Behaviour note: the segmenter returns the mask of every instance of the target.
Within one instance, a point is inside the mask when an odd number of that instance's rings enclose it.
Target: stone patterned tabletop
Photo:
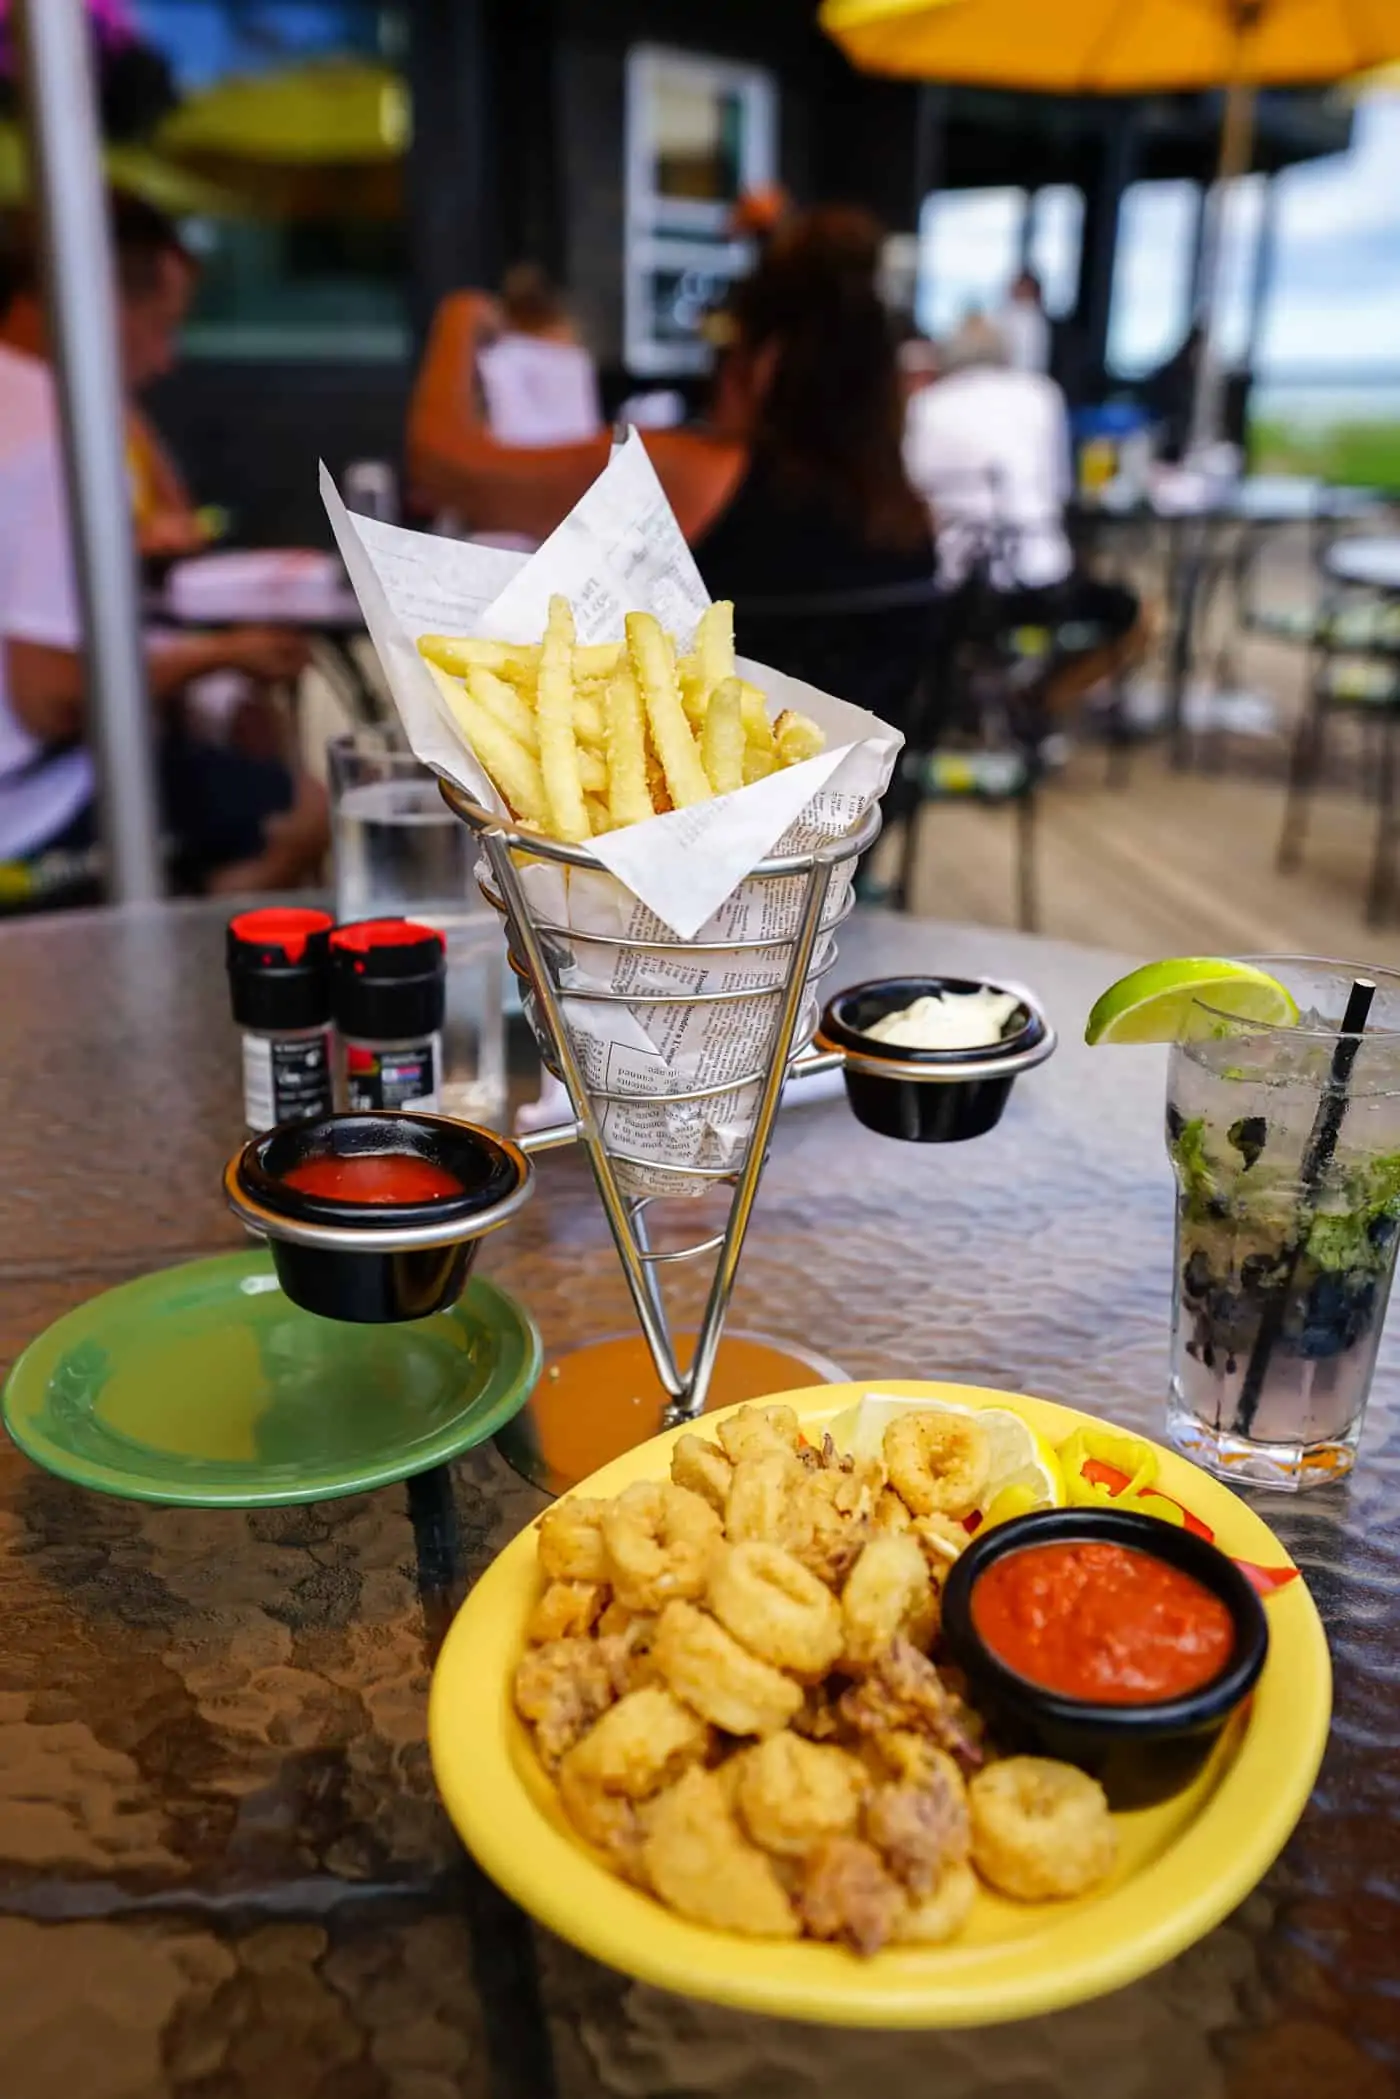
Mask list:
[[[1081,2099],[1400,2099],[1400,1379],[1388,1345],[1354,1484],[1300,1502],[1260,1501],[1307,1573],[1329,1628],[1337,1674],[1336,1726],[1315,1799],[1280,1863],[1226,1925],[1157,1975],[1093,2005],[1016,2026],[939,2036],[846,2035],[716,2011],[628,1982],[534,1929],[464,1858],[435,1802],[424,1745],[425,1697],[435,1647],[465,1586],[540,1504],[489,1449],[414,1483],[339,1502],[251,1513],[161,1509],[88,1496],[0,1450],[0,2093],[22,2099],[817,2099]],[[958,1150],[897,1145],[862,1132],[838,1102],[785,1112],[741,1271],[733,1317],[824,1351],[859,1376],[940,1374],[1040,1392],[1150,1430],[1161,1423],[1172,1203],[1162,1137],[1163,1060],[1157,1051],[1087,1053],[1077,1043],[1085,1012],[1120,958],[1004,933],[872,917],[847,927],[837,981],[924,968],[1009,974],[1037,987],[1065,1038],[1053,1063],[1020,1085],[997,1132]],[[0,935],[0,1362],[68,1307],[129,1274],[241,1243],[220,1202],[219,1169],[240,1133],[236,1038],[226,1014],[218,911],[178,906],[11,924]],[[482,1265],[531,1305],[552,1348],[625,1327],[629,1307],[603,1220],[577,1156],[542,1160],[540,1200],[485,1249]]]

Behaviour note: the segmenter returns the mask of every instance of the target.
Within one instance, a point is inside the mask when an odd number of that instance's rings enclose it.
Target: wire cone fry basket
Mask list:
[[[527,1012],[545,1062],[566,1087],[576,1122],[525,1141],[529,1150],[577,1140],[584,1146],[645,1340],[668,1403],[664,1426],[698,1417],[704,1406],[784,1083],[799,1058],[802,1072],[836,1066],[839,1056],[802,1055],[817,1027],[816,983],[835,960],[835,930],[851,909],[853,863],[871,845],[881,829],[878,804],[846,833],[809,851],[760,861],[745,883],[784,885],[775,916],[783,928],[756,939],[727,935],[722,940],[639,939],[610,930],[595,934],[541,915],[523,878],[522,862],[546,862],[563,871],[605,872],[587,847],[571,847],[513,828],[450,781],[439,781],[445,801],[481,841],[478,881],[487,900],[504,916],[511,964],[524,983]],[[610,1010],[624,1032],[629,1016],[618,1009],[670,1009],[665,1018],[681,1026],[698,1005],[727,1006],[741,1021],[746,1041],[757,1018],[767,1022],[765,1047],[736,1072],[704,1086],[623,1089],[591,1081],[565,1002]],[[656,1198],[702,1194],[726,1183],[733,1188],[724,1228],[687,1246],[661,1251],[652,1246],[646,1207]],[[648,1149],[644,1131],[650,1125],[738,1105],[739,1141],[715,1163],[678,1163],[658,1146]],[[665,1265],[714,1255],[716,1263],[689,1366],[683,1372],[658,1273]],[[580,986],[571,967],[577,947],[621,950],[626,988],[599,988],[596,978]],[[653,988],[668,981],[684,981],[706,958],[723,958],[721,990],[680,991]],[[712,1011],[709,1024],[722,1028],[728,1014]],[[609,1012],[589,1016],[606,1030]]]

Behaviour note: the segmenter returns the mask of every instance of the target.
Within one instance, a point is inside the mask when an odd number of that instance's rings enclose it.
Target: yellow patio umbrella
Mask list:
[[[244,207],[236,196],[205,178],[176,165],[143,145],[131,143],[106,146],[102,161],[109,182],[172,215],[237,216]],[[0,209],[26,203],[31,193],[29,162],[25,139],[19,124],[10,120],[0,120]]]
[[[819,20],[853,63],[867,70],[942,82],[1064,94],[1095,93],[1129,95],[1228,88],[1218,175],[1223,183],[1248,170],[1252,155],[1255,96],[1260,87],[1330,83],[1400,61],[1400,0],[822,0]],[[1223,380],[1209,337],[1201,365],[1193,430],[1198,440],[1215,434]],[[1221,249],[1218,242],[1206,273],[1208,318],[1214,308]]]
[[[349,59],[328,59],[268,73],[230,77],[179,105],[161,124],[156,139],[162,150],[185,160],[223,159],[309,165],[398,161],[408,144],[410,125],[408,93],[402,79],[381,65]]]
[[[1323,85],[1400,59],[1400,7],[1395,0],[823,0],[819,20],[855,64],[867,70],[934,80],[1054,93],[1144,94],[1195,90],[1237,83],[1256,86]]]

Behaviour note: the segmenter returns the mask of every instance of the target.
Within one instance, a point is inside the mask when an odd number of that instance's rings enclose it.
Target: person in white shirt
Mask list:
[[[1034,272],[1024,268],[1012,282],[1005,300],[995,319],[1006,345],[1007,359],[1013,369],[1046,374],[1049,369],[1052,345],[1050,324],[1044,308],[1041,284]]]
[[[1067,406],[1059,386],[1042,374],[1012,369],[1000,330],[981,317],[967,320],[942,349],[943,376],[908,400],[904,447],[906,473],[933,512],[940,582],[953,594],[979,572],[1002,598],[1007,626],[1081,630],[1082,646],[1063,649],[1072,660],[1051,684],[1052,703],[1062,704],[1140,655],[1146,642],[1137,597],[1125,587],[1095,579],[1076,567],[1063,516],[1073,486]]]
[[[93,763],[83,738],[85,700],[81,616],[73,568],[58,403],[48,359],[34,228],[24,223],[7,261],[8,301],[0,318],[0,862],[28,861],[54,850],[84,851],[96,842]],[[207,671],[234,669],[265,681],[293,677],[303,668],[307,652],[299,635],[271,627],[242,627],[213,634],[163,635],[148,642],[149,691],[159,721],[158,746],[165,816],[181,881],[210,890],[284,887],[304,878],[319,861],[328,836],[322,791],[278,762],[199,740],[181,720],[184,688]],[[193,279],[193,266],[168,219],[133,198],[113,198],[111,209],[118,278],[120,336],[125,382],[132,391],[168,368]]]

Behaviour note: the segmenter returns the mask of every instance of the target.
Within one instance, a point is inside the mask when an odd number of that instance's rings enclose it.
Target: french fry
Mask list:
[[[750,744],[745,747],[742,764],[743,784],[748,785],[768,776],[779,768],[775,752],[759,750]]]
[[[532,755],[538,758],[539,748],[537,728],[534,712],[516,688],[485,667],[473,664],[468,666],[465,676],[466,686],[473,699],[499,722]]]
[[[586,798],[590,796],[606,798],[608,791],[608,769],[603,752],[586,747],[580,747],[578,751],[579,777]]]
[[[599,699],[590,694],[575,692],[573,706],[573,716],[575,733],[580,742],[599,750],[603,749],[605,742],[605,724],[603,707]]]
[[[513,679],[524,674],[534,675],[541,651],[538,644],[513,644],[473,637],[437,635],[423,635],[417,643],[419,652],[430,662],[461,678],[473,666]]]
[[[710,694],[701,741],[701,756],[705,774],[715,794],[722,795],[737,791],[743,784],[743,763],[746,745],[742,708],[741,680],[731,676],[723,680]]]
[[[585,805],[589,818],[592,835],[600,835],[615,827],[607,805],[595,796],[588,794],[585,798]]]
[[[779,764],[784,767],[794,765],[819,754],[825,749],[826,741],[825,734],[815,722],[795,710],[782,710],[774,725],[774,736]]]
[[[628,650],[645,707],[653,742],[673,805],[679,809],[711,799],[712,793],[682,705],[673,650],[654,616],[630,612],[626,618]]]
[[[571,670],[576,683],[600,682],[609,679],[623,657],[623,645],[619,643],[594,643],[573,646]]]
[[[623,663],[615,672],[605,691],[606,750],[608,782],[608,808],[612,824],[619,826],[649,819],[655,812],[648,784],[644,716],[635,678],[629,663]]]
[[[708,693],[734,674],[734,609],[731,601],[718,601],[709,605],[697,624],[694,646],[701,682]]]
[[[709,694],[708,688],[704,685],[698,654],[691,652],[678,659],[677,674],[684,710],[693,730],[699,733],[703,728]]]
[[[746,741],[753,749],[772,753],[775,747],[773,730],[767,716],[765,696],[759,689],[746,681],[741,681],[741,705]]]
[[[539,668],[536,717],[540,749],[540,765],[553,834],[564,843],[582,844],[592,835],[583,796],[578,747],[574,732],[572,658],[574,642],[574,622],[568,599],[557,595],[551,597]]]
[[[518,820],[535,828],[548,829],[548,807],[540,768],[534,756],[519,743],[494,715],[475,698],[471,690],[429,659],[429,666],[451,712],[460,725],[477,760],[482,765]]]

